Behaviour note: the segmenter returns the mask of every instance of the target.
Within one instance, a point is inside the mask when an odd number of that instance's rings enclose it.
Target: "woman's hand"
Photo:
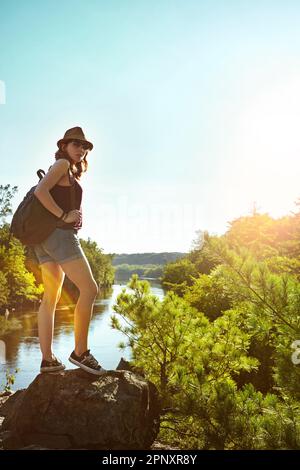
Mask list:
[[[74,222],[78,223],[80,221],[81,215],[80,211],[75,209],[70,211],[69,211],[67,215],[64,219],[64,222],[68,223],[72,223]]]

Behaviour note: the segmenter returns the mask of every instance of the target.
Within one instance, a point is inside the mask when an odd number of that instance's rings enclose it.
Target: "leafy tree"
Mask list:
[[[179,260],[168,264],[164,268],[162,279],[162,284],[166,289],[171,289],[179,295],[183,295],[185,291],[188,286],[192,285],[193,279],[197,274],[195,267],[191,261],[185,258]]]
[[[17,308],[20,302],[27,300],[36,300],[43,290],[42,285],[36,286],[36,281],[34,275],[25,268],[25,257],[24,248],[20,242],[13,237],[8,250],[4,245],[0,245],[0,271],[6,280],[6,299],[5,304]],[[5,240],[8,236],[8,226],[5,225],[0,228],[0,240]]]
[[[17,186],[12,187],[8,184],[4,186],[0,184],[0,222],[3,223],[3,222],[8,215],[12,214],[12,210],[11,201],[17,191]]]
[[[256,350],[258,359],[265,356],[270,363],[269,374],[262,376],[262,380],[271,382],[267,376],[275,372],[274,377],[277,385],[282,387],[289,392],[289,396],[299,399],[300,393],[300,369],[296,367],[291,360],[292,351],[291,347],[292,343],[300,338],[300,316],[299,312],[300,302],[300,285],[293,275],[286,274],[280,275],[272,273],[265,262],[259,262],[252,257],[248,250],[240,247],[239,254],[228,248],[225,241],[221,239],[215,242],[214,251],[215,255],[223,264],[221,268],[224,276],[224,282],[230,290],[234,305],[239,306],[244,312],[246,328],[252,331],[253,340],[256,344]],[[270,361],[270,353],[273,349],[273,361]]]
[[[299,211],[291,215],[282,217],[275,220],[267,214],[260,214],[255,211],[252,215],[237,218],[229,223],[230,227],[224,237],[228,242],[231,248],[245,247],[258,259],[266,261],[273,271],[279,272],[287,272],[296,275],[300,279],[300,213]],[[300,207],[300,198],[296,204]]]
[[[162,417],[161,437],[176,443],[184,448],[229,449],[300,448],[299,410],[300,370],[291,360],[291,342],[299,338],[300,329],[299,306],[299,284],[295,276],[287,273],[278,274],[271,271],[266,260],[260,261],[254,257],[252,251],[242,246],[232,247],[224,237],[215,237],[209,244],[209,257],[214,260],[216,266],[208,276],[188,277],[195,284],[185,289],[184,298],[179,298],[173,291],[169,291],[162,303],[149,293],[149,286],[134,275],[128,285],[133,291],[133,295],[123,291],[114,307],[115,312],[121,316],[122,322],[114,316],[112,320],[112,326],[123,332],[128,338],[134,364],[143,368],[147,375],[159,388],[164,406],[164,413]],[[218,296],[218,288],[222,295],[225,291],[230,308],[220,310],[220,314],[211,323],[201,311],[194,308],[195,302],[202,302],[201,308],[210,308],[223,301]],[[209,292],[205,297],[205,286]]]
[[[234,433],[237,433],[236,422],[224,428],[224,424],[231,412],[231,406],[227,409],[224,404],[231,393],[234,403],[238,398],[238,392],[232,376],[244,370],[249,371],[258,367],[258,361],[247,354],[250,342],[250,334],[243,332],[240,326],[244,323],[238,310],[229,310],[212,323],[182,299],[169,291],[161,303],[155,296],[149,294],[150,287],[146,281],[138,281],[137,276],[133,276],[128,286],[133,290],[133,295],[124,291],[118,296],[114,311],[121,316],[122,322],[114,315],[112,319],[112,326],[125,334],[128,338],[128,344],[131,348],[134,364],[144,369],[148,378],[154,382],[160,390],[164,407],[164,412],[162,429],[170,429],[170,423],[175,424],[174,433],[187,436],[190,443],[192,439],[195,446],[201,445],[207,448],[222,448],[232,445]],[[235,412],[235,422],[238,418],[239,412]],[[124,342],[120,347],[127,347]],[[220,399],[222,391],[224,398]],[[248,423],[245,418],[244,426]]]
[[[161,277],[163,273],[163,266],[150,266],[144,268],[144,272],[143,276],[151,278],[149,277],[155,278],[157,279]]]
[[[274,230],[274,220],[267,214],[260,214],[255,211],[252,215],[240,217],[234,220],[229,222],[229,230],[226,232],[225,237],[230,247],[238,247],[243,246],[249,249],[254,255],[262,257],[267,257],[274,254],[277,254],[276,243],[276,233]]]
[[[150,277],[155,278],[159,278],[163,273],[163,266],[151,265],[144,265],[124,264],[119,265],[114,265],[116,277],[129,279],[132,274],[137,274],[140,276]]]
[[[91,267],[92,272],[95,279],[98,285],[104,286],[109,286],[113,283],[114,277],[114,269],[112,265],[112,261],[113,255],[108,254],[104,254],[102,249],[98,247],[96,242],[94,242],[89,237],[87,241],[80,238],[80,242]]]
[[[197,236],[193,243],[193,247],[192,251],[182,258],[172,263],[167,264],[164,268],[163,274],[161,280],[164,287],[168,289],[171,289],[182,297],[191,285],[192,287],[194,283],[193,279],[197,277],[201,274],[209,274],[218,264],[214,258],[211,255],[209,247],[210,243],[215,237],[208,234],[208,232],[197,231]]]
[[[9,295],[9,290],[7,280],[5,273],[0,270],[0,308],[7,304]],[[1,260],[1,256],[0,254],[0,258]]]
[[[8,244],[9,230],[10,226],[5,222],[5,218],[12,213],[11,201],[17,190],[17,187],[11,187],[9,184],[5,186],[0,185],[0,217],[2,222],[0,226],[0,277],[1,281],[0,296],[0,307],[7,306],[16,308],[24,301],[37,299],[43,289],[41,285],[36,286],[36,281],[34,276],[26,267],[25,261],[26,257],[24,247],[18,240],[12,237],[9,247]]]
[[[195,307],[199,311],[203,312],[210,320],[214,320],[222,314],[222,312],[230,308],[230,298],[223,281],[224,280],[219,278],[217,269],[215,270],[209,275],[201,274],[198,278],[193,278],[194,282],[192,286],[188,287],[185,292],[184,299],[188,301],[191,306]]]

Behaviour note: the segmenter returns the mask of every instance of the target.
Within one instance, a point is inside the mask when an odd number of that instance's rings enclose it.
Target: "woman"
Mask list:
[[[41,268],[44,287],[44,293],[38,314],[38,324],[40,344],[42,355],[41,372],[51,372],[65,369],[64,365],[52,354],[52,347],[54,320],[56,305],[60,297],[65,274],[76,285],[80,293],[74,312],[75,347],[68,360],[91,374],[100,375],[105,371],[90,352],[87,342],[89,324],[92,313],[94,301],[98,292],[98,286],[94,279],[87,259],[81,247],[77,233],[82,225],[82,212],[81,207],[82,189],[78,182],[82,173],[86,171],[88,166],[87,159],[88,152],[93,149],[93,144],[86,139],[81,127],[75,127],[66,131],[64,137],[57,142],[58,150],[55,155],[56,162],[51,166],[47,174],[41,179],[34,192],[36,196],[45,207],[58,218],[57,227],[45,241],[33,247]],[[75,194],[75,209],[71,207],[71,188],[74,184]]]

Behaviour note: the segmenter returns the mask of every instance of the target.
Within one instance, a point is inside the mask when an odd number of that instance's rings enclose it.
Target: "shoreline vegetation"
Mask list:
[[[162,252],[160,253],[144,253],[122,254],[114,254],[112,264],[115,270],[115,276],[120,279],[127,280],[134,274],[137,274],[140,278],[156,280],[160,281],[164,272],[164,268],[167,264],[175,261],[187,255],[187,253],[181,252]]]
[[[167,292],[162,301],[150,293],[150,285],[133,274],[128,285],[133,293],[124,292],[119,295],[113,308],[112,326],[124,334],[125,341],[119,347],[131,347],[134,366],[141,368],[147,378],[156,385],[162,399],[161,429],[158,438],[184,449],[250,450],[300,449],[300,349],[297,345],[300,341],[300,199],[296,204],[299,211],[277,219],[257,212],[232,220],[225,235],[215,236],[200,232],[192,250],[186,256],[166,264],[161,281]],[[126,325],[120,323],[120,319],[126,320]]]

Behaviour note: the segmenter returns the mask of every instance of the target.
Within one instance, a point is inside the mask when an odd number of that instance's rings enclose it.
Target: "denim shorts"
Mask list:
[[[69,261],[80,258],[84,258],[85,256],[83,251],[77,234],[77,230],[73,229],[66,229],[56,228],[42,243],[32,246],[40,264],[42,264],[50,261],[55,262],[60,264]]]

